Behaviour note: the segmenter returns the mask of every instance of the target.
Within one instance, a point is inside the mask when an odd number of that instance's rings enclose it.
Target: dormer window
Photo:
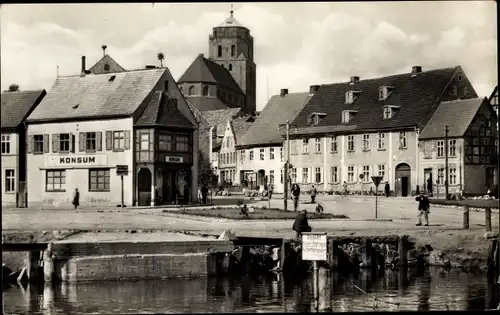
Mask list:
[[[383,107],[383,119],[390,119],[394,116],[395,112],[395,111],[399,109],[399,106],[389,105],[387,105]]]
[[[358,111],[349,110],[345,110],[343,111],[342,112],[342,123],[349,123],[354,114],[358,113],[356,112]]]
[[[394,87],[388,86],[382,86],[380,87],[379,88],[379,100],[383,100],[387,99],[391,92],[393,88]]]
[[[326,116],[326,113],[321,113],[315,112],[308,116],[308,122],[307,120],[308,125],[314,126],[318,125],[321,119]]]
[[[347,91],[345,94],[345,103],[348,104],[352,104],[354,102],[358,95],[359,95],[360,91]]]

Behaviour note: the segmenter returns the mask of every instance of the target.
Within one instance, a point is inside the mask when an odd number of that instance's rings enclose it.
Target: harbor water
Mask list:
[[[474,310],[480,311],[497,307],[499,302],[498,293],[498,284],[488,283],[486,274],[474,274],[453,270],[447,271],[437,267],[418,271],[414,270],[400,271],[396,270],[362,271],[356,274],[343,275],[320,268],[318,281],[319,293],[315,300],[313,275],[300,279],[275,275],[259,276],[235,276],[219,278],[173,279],[157,281],[125,281],[67,284],[59,284],[52,286],[18,285],[3,289],[3,314],[93,314],[160,313],[266,312],[304,312],[395,311]]]

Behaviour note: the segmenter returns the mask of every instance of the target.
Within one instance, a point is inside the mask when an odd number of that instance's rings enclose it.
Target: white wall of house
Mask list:
[[[27,165],[28,206],[71,206],[76,187],[80,191],[80,205],[117,205],[121,203],[121,182],[120,177],[116,175],[116,165],[128,165],[129,175],[124,177],[124,196],[126,205],[132,205],[134,193],[133,176],[133,123],[132,117],[123,119],[99,120],[59,123],[29,124],[27,130],[28,142],[32,135],[49,137],[44,142],[42,152],[36,152],[37,144],[27,144],[32,147],[32,152],[27,154]],[[79,136],[81,132],[94,132],[100,135],[100,151],[80,151],[80,141]],[[55,135],[67,133],[74,134],[74,142],[70,146],[74,149],[70,153],[54,152],[54,145],[60,145]],[[107,131],[119,132],[123,130],[123,141],[118,137],[122,134],[115,133],[116,137],[111,143],[112,149],[107,151]],[[96,180],[101,183],[109,180],[109,185],[103,184],[90,184]],[[59,175],[65,179],[59,185]],[[55,181],[51,176],[56,176]]]
[[[239,176],[236,175],[236,169],[237,161],[235,145],[235,137],[233,131],[231,127],[230,121],[228,121],[226,125],[225,131],[220,150],[218,156],[218,168],[219,182],[224,182],[222,181],[231,182],[234,184],[239,184],[240,182]]]
[[[240,174],[243,172],[256,173],[263,169],[265,176],[268,176],[268,183],[271,179],[271,175],[274,179],[273,182],[275,193],[283,193],[283,182],[282,178],[284,162],[286,158],[285,153],[283,150],[283,146],[257,147],[242,150],[242,149],[237,150],[237,173]],[[257,175],[251,175],[256,179]],[[251,154],[254,157],[251,159]]]
[[[19,187],[19,135],[16,133],[1,133],[1,170],[2,204],[3,207],[16,207],[16,197]]]

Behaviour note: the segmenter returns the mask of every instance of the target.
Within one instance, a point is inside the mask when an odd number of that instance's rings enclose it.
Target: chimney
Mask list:
[[[310,87],[310,91],[309,94],[311,95],[315,94],[315,93],[320,87],[320,85],[311,85]]]
[[[202,58],[204,58],[204,54],[202,53],[201,52],[198,56]]]
[[[103,57],[106,56],[106,52],[107,46],[106,45],[102,45],[102,47],[101,47],[103,51]]]
[[[85,76],[86,72],[86,58],[87,57],[83,56],[81,58],[81,76]]]
[[[422,72],[422,67],[420,66],[413,66],[412,69],[411,74],[412,72],[412,76],[416,76],[417,74]]]
[[[285,97],[288,93],[288,89],[281,89],[280,93],[280,97]]]
[[[350,79],[350,84],[352,85],[358,82],[359,82],[360,78],[359,76],[351,76]]]

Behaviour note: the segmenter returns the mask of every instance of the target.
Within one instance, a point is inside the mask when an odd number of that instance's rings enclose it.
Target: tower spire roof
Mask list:
[[[234,14],[233,5],[231,5],[230,16],[221,24],[216,27],[245,27],[239,23],[234,17],[233,14]]]

